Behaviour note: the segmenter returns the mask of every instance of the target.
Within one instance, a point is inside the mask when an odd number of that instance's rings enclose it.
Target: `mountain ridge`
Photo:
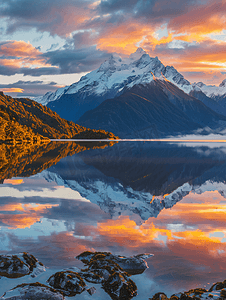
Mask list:
[[[193,130],[205,127],[207,128],[207,132],[218,127],[220,132],[225,128],[226,106],[226,99],[224,95],[216,94],[217,95],[210,94],[206,95],[207,86],[201,82],[192,84],[172,66],[164,66],[160,60],[156,57],[152,58],[142,49],[138,48],[136,52],[131,54],[129,57],[123,58],[116,54],[112,54],[109,59],[102,63],[99,68],[85,75],[78,81],[69,86],[59,89],[54,93],[47,93],[41,101],[45,102],[47,106],[58,113],[64,118],[94,129],[104,128],[124,137],[128,137],[128,132],[132,133],[130,137],[154,138],[183,133],[191,133]],[[142,96],[137,91],[141,85],[147,88],[158,81],[155,92],[152,88],[149,96]],[[148,99],[153,102],[153,109],[156,113],[152,113],[150,105],[144,105],[144,98]],[[128,97],[126,107],[119,104],[119,99],[125,98],[125,94]],[[220,84],[219,89],[226,91],[226,80]],[[135,109],[135,101],[133,93],[137,95],[137,101],[140,96],[140,108],[137,102]],[[166,96],[171,104],[166,105]],[[133,105],[128,105],[128,101],[133,101]],[[154,100],[151,94],[156,95]],[[171,112],[171,121],[168,115]],[[127,116],[129,120],[123,120]],[[110,106],[107,108],[106,102]],[[170,128],[165,129],[166,125]],[[136,86],[136,92],[133,91]],[[176,122],[179,125],[175,127]],[[222,124],[219,123],[223,120]]]
[[[78,81],[67,87],[59,89],[54,93],[44,95],[42,99],[38,98],[36,100],[41,103],[45,104],[53,110],[60,114],[62,117],[75,122],[88,110],[93,109],[106,100],[114,98],[121,95],[125,89],[131,88],[135,85],[149,83],[153,81],[157,78],[164,80],[169,80],[177,86],[189,92],[192,88],[191,84],[172,66],[164,66],[158,57],[152,58],[142,49],[138,48],[136,52],[132,54],[127,58],[121,58],[118,54],[111,55],[109,59],[102,63],[99,68],[85,75]]]
[[[152,82],[145,85],[137,85],[126,91],[121,95],[112,99],[106,100],[94,109],[86,112],[77,122],[81,125],[97,129],[102,128],[113,131],[122,138],[130,137],[137,138],[157,138],[172,135],[184,134],[208,126],[213,128],[218,127],[219,120],[226,121],[226,117],[219,115],[207,107],[200,101],[195,98],[188,95],[171,83],[166,81],[156,79]]]
[[[0,94],[0,115],[1,119],[0,134],[0,141],[22,140],[27,141],[25,140],[39,139],[43,140],[69,138],[73,138],[80,137],[78,138],[110,139],[114,139],[118,138],[114,134],[100,130],[93,130],[63,119],[49,108],[27,98],[14,98],[5,95],[2,91]]]

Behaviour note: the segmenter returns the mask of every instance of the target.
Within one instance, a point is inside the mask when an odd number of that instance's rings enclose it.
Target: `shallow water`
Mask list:
[[[37,153],[33,152],[7,164],[12,169],[5,169],[1,174],[2,184],[0,188],[0,249],[1,253],[29,252],[35,256],[51,270],[84,266],[81,262],[75,259],[75,256],[86,250],[93,251],[105,251],[127,256],[143,253],[153,253],[154,257],[147,259],[149,267],[143,274],[132,276],[138,287],[138,295],[135,299],[147,299],[160,290],[168,295],[197,287],[210,287],[214,282],[226,279],[226,255],[225,251],[226,233],[226,145],[214,143],[196,144],[175,144],[163,142],[126,142],[117,143],[108,148],[105,144],[101,149],[81,146],[72,143],[66,148],[65,144],[52,146]],[[84,294],[74,297],[78,299],[111,299],[100,289],[93,297]],[[5,157],[10,157],[8,148]],[[27,282],[25,277],[20,281]]]

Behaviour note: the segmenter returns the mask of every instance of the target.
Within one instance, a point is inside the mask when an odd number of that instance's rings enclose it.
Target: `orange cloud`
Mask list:
[[[56,204],[57,205],[36,204],[28,204],[14,203],[10,203],[12,204],[8,204],[0,206],[0,212],[4,210],[4,214],[0,214],[1,222],[7,225],[10,229],[21,228],[30,228],[33,224],[41,220],[43,214],[48,210],[54,206],[59,206]],[[9,212],[13,212],[13,211],[17,212],[17,213],[13,214],[12,213],[8,214],[7,215],[7,211]],[[21,214],[18,213],[19,212],[21,212]]]
[[[74,31],[87,21],[91,19],[93,17],[92,10],[90,10],[84,7],[81,7],[73,5],[62,5],[62,6],[59,10],[59,7],[52,7],[51,9],[50,16],[54,16],[53,20],[54,24],[54,27],[52,28],[52,32],[60,36],[70,36],[70,33]],[[58,19],[58,22],[55,21]]]
[[[21,59],[14,59],[11,58],[7,59],[0,59],[0,65],[8,67],[16,68],[20,68],[22,65],[23,60]]]
[[[24,91],[24,89],[18,88],[1,88],[2,91],[6,93],[23,93]]]
[[[147,42],[147,43],[152,46],[152,49],[155,49],[156,45],[165,44],[170,43],[173,39],[173,35],[171,34],[158,39],[155,35],[155,31],[160,27],[149,26],[151,25],[146,25],[137,21],[131,20],[127,20],[126,22],[120,25],[112,27],[107,26],[107,28],[103,30],[100,34],[100,36],[97,40],[97,48],[104,51],[121,53],[128,55],[136,51],[139,44],[141,46]]]
[[[10,41],[8,42],[3,43],[5,44],[0,45],[0,54],[5,58],[0,58],[0,65],[1,65],[12,68],[30,67],[37,66],[41,67],[45,66],[46,67],[50,67],[51,65],[46,63],[46,59],[42,58],[41,56],[42,52],[41,52],[30,44],[23,41]]]
[[[174,238],[173,237],[171,231],[166,229],[156,228],[154,223],[148,224],[147,227],[145,223],[138,228],[135,222],[129,219],[129,217],[119,217],[119,220],[109,220],[103,223],[98,224],[98,232],[101,236],[105,236],[111,241],[129,248],[143,247],[144,245],[157,240],[159,235],[167,236],[168,241]]]
[[[179,16],[169,21],[168,27],[171,31],[172,29],[174,33],[187,33],[187,41],[198,41],[202,40],[202,36],[211,33],[218,33],[225,29],[226,21],[225,17],[226,9],[226,5],[225,1],[217,1],[214,3],[209,1],[209,5],[196,5],[185,14]]]
[[[42,54],[39,50],[32,46],[29,42],[27,43],[24,41],[10,41],[0,45],[0,55],[8,56],[23,57],[28,57],[28,56],[32,57],[36,57],[41,54]]]
[[[138,24],[131,22],[126,23],[128,24],[123,24],[119,26],[117,26],[113,28],[107,28],[107,30],[101,34],[101,36],[97,42],[97,48],[101,50],[104,50],[110,52],[115,52],[127,54],[130,54],[136,51],[137,48],[136,43],[140,42],[143,36],[147,35],[147,30],[146,26],[142,27]]]
[[[24,183],[23,179],[4,179],[4,184],[8,184],[17,185]],[[2,89],[2,90],[6,92],[6,89]],[[11,89],[8,89],[12,91],[12,89],[15,90],[13,88]],[[18,92],[20,91],[15,91]],[[18,90],[20,90],[19,88]]]

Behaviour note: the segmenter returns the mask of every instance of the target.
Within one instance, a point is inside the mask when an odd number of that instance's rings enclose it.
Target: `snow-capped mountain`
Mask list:
[[[188,94],[192,89],[191,85],[173,66],[164,66],[158,57],[152,58],[142,49],[138,47],[137,51],[126,58],[122,58],[118,55],[114,54],[109,57],[98,69],[91,72],[84,76],[77,82],[68,87],[62,88],[53,93],[48,93],[41,98],[37,98],[34,100],[46,105],[56,112],[62,117],[75,122],[88,110],[90,110],[96,107],[106,99],[111,99],[122,94],[124,90],[139,84],[147,84],[157,79],[166,80],[171,82]]]
[[[54,92],[48,92],[43,96],[37,97],[32,99],[39,103],[43,105],[47,105],[49,102],[54,101],[60,98],[64,92],[68,89],[68,86],[66,86],[58,89]]]
[[[202,82],[194,83],[192,84],[192,88],[196,91],[201,91],[207,96],[211,98],[213,98],[217,96],[222,96],[226,94],[226,79],[225,79],[218,85],[220,86],[212,85],[207,85]]]
[[[164,66],[158,58],[159,57],[151,58],[142,48],[138,48],[136,52],[132,54],[127,58],[122,59],[119,55],[113,54],[96,70],[93,71],[84,76],[77,82],[71,85],[58,89],[55,93],[48,92],[42,97],[34,99],[44,105],[52,101],[54,101],[64,94],[75,94],[82,90],[86,95],[90,93],[98,95],[102,95],[112,89],[120,92],[123,87],[131,87],[137,84],[143,83],[141,84],[149,83],[155,79],[153,78],[159,78],[163,79],[165,78],[173,83],[184,91],[188,93],[192,88],[191,84],[172,66]]]
[[[218,114],[197,99],[185,93],[169,81],[156,79],[146,85],[138,84],[124,91],[120,96],[106,100],[97,107],[84,113],[79,119],[77,123],[83,126],[94,129],[103,129],[112,132],[121,138],[157,138],[171,135],[186,134],[200,128],[210,128],[215,130],[221,126],[225,126],[226,117]]]
[[[226,79],[222,81],[222,83],[218,85],[220,86],[212,85],[207,85],[201,82],[191,84],[193,89],[189,94],[201,101],[207,106],[216,112],[226,116]]]
[[[41,98],[37,98],[36,101],[41,102],[57,113],[63,118],[93,129],[103,129],[113,132],[121,137],[127,137],[129,132],[130,137],[139,137],[148,138],[161,137],[169,135],[189,133],[192,131],[201,127],[209,127],[215,130],[220,127],[224,128],[226,119],[220,115],[226,116],[225,91],[226,93],[226,80],[222,82],[219,87],[211,86],[207,86],[200,82],[192,85],[172,66],[164,66],[158,57],[152,58],[142,49],[138,48],[136,52],[125,58],[123,58],[116,54],[111,55],[108,60],[101,64],[99,68],[85,75],[77,82],[69,86],[59,89],[54,93],[48,93]],[[106,100],[111,101],[106,104]],[[126,104],[129,100],[130,105]],[[136,93],[136,99],[133,98]]]
[[[136,52],[130,55],[129,58],[122,59],[120,56],[115,54],[110,56],[110,58],[103,63],[101,65],[98,69],[91,72],[80,79],[80,81],[71,85],[66,92],[66,94],[74,94],[83,88],[88,93],[90,92],[99,95],[103,95],[109,90],[113,89],[119,92],[124,88],[130,88],[135,85],[149,83],[156,78],[164,79],[165,78],[173,83],[180,88],[187,92],[189,92],[192,88],[189,82],[172,66],[164,66],[158,58],[159,57],[151,58],[142,48],[138,48]]]

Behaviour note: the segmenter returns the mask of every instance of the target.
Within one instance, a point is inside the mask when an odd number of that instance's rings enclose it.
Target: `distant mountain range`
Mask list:
[[[225,103],[226,87],[226,80],[219,87],[211,86],[207,86],[201,82],[192,84],[187,80],[172,66],[164,66],[158,58],[159,57],[152,58],[142,49],[138,48],[136,52],[123,59],[117,55],[113,55],[97,69],[82,77],[78,82],[60,89],[53,93],[48,93],[42,97],[34,99],[55,111],[63,118],[94,129],[100,129],[109,130],[123,137],[146,137],[159,137],[181,133],[187,133],[199,128],[208,127],[215,129],[226,121],[226,107]]]
[[[103,130],[92,130],[63,119],[49,108],[42,105],[32,100],[24,98],[15,99],[9,96],[4,95],[4,93],[0,91],[0,142],[8,141],[9,142],[16,142],[14,141],[22,142],[24,141],[34,143],[42,141],[49,141],[49,139],[76,138],[116,139],[116,136]]]

